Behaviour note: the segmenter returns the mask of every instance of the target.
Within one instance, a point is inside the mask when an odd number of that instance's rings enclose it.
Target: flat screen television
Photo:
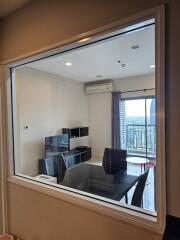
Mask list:
[[[57,153],[69,151],[69,135],[67,134],[62,134],[64,135],[53,136],[45,137],[45,151],[46,153],[49,152]]]

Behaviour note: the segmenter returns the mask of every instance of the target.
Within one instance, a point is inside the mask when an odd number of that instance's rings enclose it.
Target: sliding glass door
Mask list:
[[[121,148],[127,150],[129,156],[137,156],[151,158],[156,158],[156,123],[155,118],[156,120],[155,113],[155,97],[141,97],[143,98],[123,99],[120,102],[120,128]]]

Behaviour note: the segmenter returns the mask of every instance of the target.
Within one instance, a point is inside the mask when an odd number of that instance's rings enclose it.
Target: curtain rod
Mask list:
[[[120,90],[120,93],[125,93],[138,92],[142,92],[143,91],[144,92],[152,90],[155,90],[155,88],[149,88],[147,89],[140,89],[128,91],[123,91],[121,92]]]

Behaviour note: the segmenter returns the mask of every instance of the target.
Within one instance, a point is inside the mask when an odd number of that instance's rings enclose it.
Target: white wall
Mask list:
[[[149,74],[147,75],[137,76],[133,77],[116,80],[113,81],[114,91],[118,91],[122,92],[121,97],[131,97],[146,96],[150,95],[155,94],[155,90],[150,90],[143,92],[144,91],[128,92],[127,91],[143,90],[146,89],[150,89],[155,88],[155,75],[153,74]],[[125,92],[127,93],[122,93]]]
[[[111,93],[100,93],[96,94],[92,94],[88,95],[88,102],[89,118],[90,140],[90,144],[92,148],[94,157],[98,156],[101,157],[103,156],[104,148],[107,147],[111,147]],[[114,91],[121,91],[119,92],[131,91],[141,89],[146,89],[155,88],[155,78],[153,74],[149,75],[139,76],[134,77],[116,80],[113,81]],[[152,91],[142,92],[126,93],[122,94],[122,97],[127,97],[151,95],[154,94],[154,90],[150,90]]]
[[[33,175],[38,173],[38,159],[44,157],[44,137],[60,134],[63,127],[67,127],[88,126],[87,96],[84,93],[83,84],[79,82],[58,77],[54,75],[28,68],[27,68],[17,70],[16,77],[17,107],[19,114],[19,126],[20,146],[19,157],[20,161],[19,168],[17,171],[24,174]],[[30,129],[24,129],[28,125]]]
[[[94,157],[97,156],[103,157],[104,148],[106,147],[110,147],[111,145],[111,93],[97,93],[99,94],[94,94],[88,95],[88,100],[89,120],[89,133],[90,145],[92,148],[92,153]]]

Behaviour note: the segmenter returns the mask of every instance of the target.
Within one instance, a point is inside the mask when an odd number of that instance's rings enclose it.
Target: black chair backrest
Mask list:
[[[50,176],[57,177],[58,173],[57,167],[56,166],[54,162],[54,156],[52,156],[42,159],[39,160],[39,173],[42,174],[48,175]]]
[[[120,169],[127,170],[127,163],[126,159],[127,155],[127,151],[126,150],[116,149],[109,148],[105,148],[103,159],[103,165],[105,169],[105,171],[118,170]]]
[[[55,165],[56,165],[58,173],[58,175],[57,179],[58,183],[63,181],[66,171],[67,170],[66,165],[64,159],[62,155],[57,155],[59,156],[54,156]]]
[[[54,155],[56,156],[52,156],[42,159],[39,160],[39,173],[42,174],[48,175],[50,176],[57,177],[57,181],[60,182],[63,180],[66,170],[66,166],[63,158],[62,155]]]
[[[143,194],[144,190],[148,175],[149,171],[149,169],[147,169],[140,177],[138,181],[137,185],[133,194],[132,201],[131,200],[131,205],[133,205],[137,207],[141,207],[142,200],[143,198]]]

